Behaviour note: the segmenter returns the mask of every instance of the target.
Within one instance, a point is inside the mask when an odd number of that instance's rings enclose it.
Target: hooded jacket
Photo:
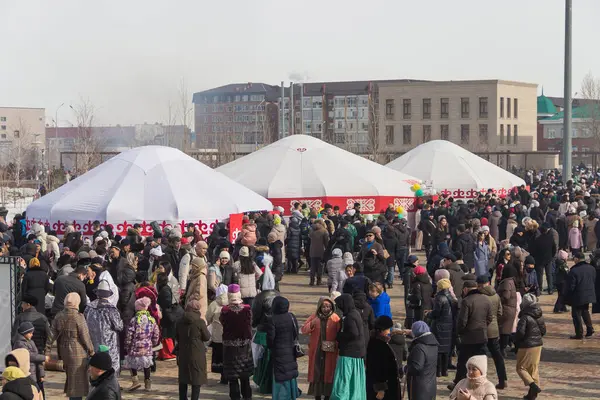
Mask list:
[[[298,338],[298,324],[295,316],[289,312],[289,302],[285,297],[277,296],[273,301],[273,314],[271,321],[267,328],[267,345],[271,350],[271,357],[273,364],[273,373],[275,382],[282,382],[291,380],[298,377],[298,365],[296,360],[294,343]]]
[[[301,233],[299,221],[297,218],[291,218],[289,226],[287,230],[286,246],[286,255],[292,259],[299,259],[301,251]]]
[[[503,314],[503,307],[500,298],[492,286],[485,286],[478,290],[482,293],[487,296],[491,303],[492,309],[492,322],[488,326],[488,332],[487,330],[488,339],[494,339],[499,337],[499,326],[498,322],[501,318]]]
[[[222,343],[223,327],[220,321],[221,311],[224,305],[228,305],[228,301],[227,292],[224,292],[213,301],[208,307],[206,318],[206,324],[212,327],[211,341],[215,343]]]
[[[332,286],[333,282],[338,276],[339,272],[343,270],[344,268],[342,257],[342,252],[339,248],[335,248],[332,252],[332,258],[327,262],[328,286]]]
[[[90,379],[91,390],[85,400],[121,400],[121,393],[115,371],[113,369],[106,371],[96,379]]]
[[[2,395],[0,395],[0,399],[5,400],[34,400],[34,394],[33,389],[30,378],[20,378],[15,380],[8,382],[2,387]]]
[[[388,294],[384,291],[375,298],[368,297],[368,301],[373,311],[375,318],[382,316],[387,316],[392,318],[392,315],[390,303],[390,298]]]
[[[410,400],[430,400],[436,398],[436,372],[438,353],[438,343],[434,335],[428,332],[414,339],[411,344],[410,351],[407,362],[407,380]]]
[[[21,333],[17,333],[14,341],[13,349],[26,349],[29,354],[29,372],[34,380],[38,381],[45,376],[44,368],[45,356],[39,352],[37,347],[35,343],[31,340],[26,339]]]
[[[366,294],[363,292],[354,292],[352,296],[356,310],[358,311],[361,316],[363,328],[364,337],[365,341],[365,346],[367,346],[370,338],[370,331],[374,328],[375,320],[375,315],[371,306],[369,305]]]
[[[354,301],[350,295],[343,294],[335,300],[336,305],[341,311],[343,315],[341,328],[337,335],[337,339],[339,350],[339,355],[345,357],[360,358],[364,358],[366,354],[366,343],[361,316],[354,306]]]
[[[517,329],[515,335],[515,346],[518,348],[529,348],[541,346],[544,344],[542,338],[546,333],[546,328],[542,313],[540,306],[536,303],[527,306],[523,308],[519,315],[519,321],[517,325]]]

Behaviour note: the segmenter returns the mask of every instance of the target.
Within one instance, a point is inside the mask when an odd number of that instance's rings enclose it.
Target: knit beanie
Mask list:
[[[34,327],[32,323],[28,321],[25,321],[20,324],[18,328],[18,332],[22,335],[24,335],[26,334],[34,331]]]
[[[13,366],[9,366],[11,367],[6,367],[1,376],[9,382],[17,379],[24,378],[25,376],[23,372],[20,368]]]
[[[444,269],[439,269],[435,271],[434,276],[434,281],[437,282],[442,279],[449,279],[450,277],[450,273],[448,270]]]
[[[486,355],[478,355],[472,357],[468,359],[467,363],[467,367],[472,366],[476,368],[480,371],[482,376],[486,376],[487,372],[487,366],[488,364]]]
[[[439,290],[443,290],[451,288],[451,281],[447,278],[442,278],[437,281],[437,287]]]
[[[352,253],[348,252],[347,252],[343,254],[343,259],[344,265],[352,265],[354,262]]]
[[[239,305],[243,303],[240,290],[240,286],[237,284],[230,284],[228,287],[228,301],[230,305]]]
[[[416,338],[426,333],[430,333],[430,329],[428,325],[423,321],[418,321],[412,324],[411,330],[414,338]]]
[[[220,252],[219,257],[221,259],[225,259],[230,260],[230,256],[229,252],[225,251],[221,251],[223,252]]]
[[[334,248],[332,252],[332,257],[337,258],[341,258],[342,256],[342,250],[338,248]]]
[[[136,300],[135,303],[135,308],[136,312],[139,311],[143,311],[148,310],[148,308],[151,304],[151,300],[147,297],[143,297],[141,298]]]
[[[567,252],[563,250],[559,250],[558,255],[558,257],[560,260],[567,261],[568,257],[568,253]]]
[[[421,266],[417,266],[414,270],[415,275],[421,275],[426,273],[427,272],[425,268]]]
[[[90,358],[89,365],[103,371],[109,371],[112,367],[112,361],[109,352],[97,352]]]

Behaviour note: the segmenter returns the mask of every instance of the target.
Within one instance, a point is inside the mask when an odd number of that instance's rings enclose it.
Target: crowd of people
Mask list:
[[[525,399],[535,399],[542,390],[539,376],[540,360],[546,328],[538,298],[557,292],[554,313],[563,313],[571,306],[575,341],[594,334],[590,310],[600,292],[600,250],[596,250],[600,236],[596,200],[598,188],[583,177],[562,185],[552,172],[501,197],[491,190],[475,199],[463,201],[445,197],[418,200],[413,226],[391,205],[376,216],[362,214],[359,203],[346,210],[326,204],[322,210],[311,209],[305,204],[296,203],[289,217],[282,218],[282,210],[246,214],[239,237],[230,242],[228,226],[219,223],[207,238],[192,224],[183,228],[153,224],[153,236],[143,236],[140,225],[134,225],[123,238],[96,220],[92,237],[84,237],[69,224],[63,237],[37,223],[26,229],[25,215],[17,215],[9,224],[0,218],[1,254],[18,257],[21,268],[20,309],[12,328],[12,351],[6,358],[2,399],[43,399],[45,368],[66,372],[65,395],[71,399],[120,399],[121,391],[152,390],[152,378],[159,360],[176,362],[180,399],[198,399],[211,371],[229,391],[230,399],[250,399],[254,390],[277,399],[297,399],[300,395],[298,357],[308,357],[308,396],[318,399],[397,399],[404,395],[411,399],[436,399],[438,379],[454,371],[450,399],[494,399],[509,386],[505,358],[516,357],[516,371],[527,388]],[[323,296],[315,300],[315,311],[302,323],[290,310],[290,302],[279,289],[285,275],[300,273],[303,267],[308,271],[308,285],[322,288]],[[389,294],[403,286],[403,302],[393,305]],[[494,384],[488,373],[488,353],[498,376]],[[121,389],[118,378],[128,374],[132,385]],[[307,336],[308,348],[299,344]]]

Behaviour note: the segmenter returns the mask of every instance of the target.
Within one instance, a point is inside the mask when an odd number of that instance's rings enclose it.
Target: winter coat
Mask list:
[[[287,230],[286,226],[280,223],[281,224],[274,225],[271,230],[270,233],[275,233],[278,241],[280,241],[282,244],[285,243],[287,236]],[[283,249],[282,256],[282,262],[286,262],[285,249]]]
[[[391,346],[382,338],[377,334],[374,333],[371,337],[368,344],[366,362],[366,378],[367,400],[375,400],[378,392],[383,390],[385,393],[384,400],[399,400],[401,391],[401,372],[402,360],[397,360],[397,357]]]
[[[383,246],[376,242],[370,243],[363,243],[356,261],[362,262],[365,276],[369,278],[373,282],[383,283],[388,270],[385,264],[384,252]],[[372,253],[372,249],[376,251],[375,255]]]
[[[492,311],[492,305],[488,297],[477,290],[471,290],[462,300],[457,320],[457,333],[462,344],[478,344],[487,343],[488,338],[487,335],[488,327],[491,323],[493,318]]]
[[[251,308],[247,305],[230,305],[222,307],[220,319],[223,327],[223,374],[226,379],[235,379],[249,377],[253,374],[254,369],[251,345],[252,338],[251,319]]]
[[[195,385],[204,385],[208,384],[207,373],[206,348],[204,343],[212,338],[207,328],[206,323],[197,312],[191,311],[186,311],[183,316],[176,324],[177,357],[178,373],[178,381],[180,384]]]
[[[488,225],[490,229],[490,237],[491,235],[498,244],[500,240],[500,235],[499,226],[502,215],[500,211],[494,211],[491,216],[490,216],[488,221]]]
[[[519,314],[519,320],[514,338],[515,346],[518,348],[530,348],[542,346],[543,342],[542,338],[546,333],[546,328],[542,313],[541,307],[537,303],[528,306],[521,310]]]
[[[436,380],[438,351],[438,343],[434,335],[429,332],[414,339],[410,346],[410,350],[407,362],[407,383],[409,394],[408,398],[412,400],[431,400],[436,398],[437,384]]]
[[[433,244],[433,237],[437,226],[434,221],[430,220],[428,219],[422,219],[419,225],[419,229],[423,230],[423,246],[427,248],[429,246]]]
[[[295,354],[294,343],[298,338],[298,324],[295,316],[289,312],[289,303],[286,298],[279,296],[273,300],[273,315],[270,322],[267,326],[267,346],[271,351],[271,358],[273,365],[273,373],[275,382],[283,382],[298,378],[298,366]]]
[[[11,337],[13,341],[17,334],[20,324],[27,321],[32,323],[34,327],[34,333],[32,339],[38,350],[43,352],[46,346],[46,343],[50,334],[51,330],[48,320],[45,314],[39,313],[35,308],[31,307],[25,311],[18,314],[16,317],[11,330]]]
[[[450,352],[453,333],[453,313],[457,313],[456,306],[456,301],[451,296],[448,289],[437,291],[433,304],[433,310],[429,313],[429,317],[431,320],[431,331],[435,336],[439,344],[438,351],[441,353],[448,353]]]
[[[506,232],[506,238],[509,239],[513,236],[514,232],[514,231],[518,226],[518,225],[517,221],[510,219],[509,219],[507,223]]]
[[[341,252],[340,254],[339,250],[333,252],[332,258],[327,262],[327,270],[328,278],[327,282],[328,286],[332,286],[335,279],[336,279],[340,272],[344,270],[344,267]]]
[[[223,331],[223,327],[220,321],[221,311],[223,307],[228,304],[227,293],[223,293],[214,300],[214,301],[209,304],[206,316],[206,325],[211,327],[211,341],[214,343],[222,343]]]
[[[579,249],[583,247],[583,241],[582,237],[581,232],[579,228],[573,227],[569,230],[568,238],[568,242],[570,247],[574,249]]]
[[[576,307],[592,303],[596,303],[597,299],[595,290],[596,274],[595,268],[586,262],[580,262],[571,267],[568,276],[568,283],[567,304]]]
[[[499,333],[505,335],[512,334],[514,322],[517,314],[517,293],[514,278],[511,277],[501,280],[497,292],[501,302],[502,308],[502,314],[498,319]]]
[[[365,349],[367,345],[370,338],[370,331],[374,328],[375,320],[375,316],[374,312],[372,308],[368,303],[366,294],[363,292],[355,292],[352,296],[356,310],[358,311],[361,317],[362,324],[363,330],[363,337],[365,341]]]
[[[318,361],[317,354],[321,350],[323,321],[315,314],[311,314],[299,331],[304,335],[309,335],[308,354],[308,383],[316,383],[314,372],[315,365]],[[325,352],[325,371],[321,372],[324,383],[332,384],[338,356],[338,350],[332,352]],[[341,318],[333,311],[325,323],[325,341],[331,341],[335,342],[337,334],[341,327]],[[321,299],[318,304],[317,309],[320,309],[323,299]]]
[[[182,288],[186,288],[188,283],[189,278],[190,264],[194,256],[191,252],[187,252],[180,258],[178,273],[177,277],[179,283]]]
[[[274,242],[269,244],[270,254],[273,258],[273,263],[271,269],[277,282],[281,280],[283,276],[284,255],[283,244],[281,241],[278,240]]]
[[[460,251],[463,255],[463,259],[464,263],[469,270],[473,270],[475,260],[474,255],[476,244],[474,238],[470,232],[463,232],[454,242],[454,251]]]
[[[160,332],[159,327],[153,317],[146,311],[138,311],[129,324],[124,343],[127,355],[131,357],[151,357],[153,352],[152,348],[156,346],[160,343]]]
[[[119,300],[117,306],[123,321],[127,325],[135,313],[135,300],[136,302],[135,289],[136,271],[128,264],[117,273],[117,284],[119,288]]]
[[[318,258],[322,259],[324,255],[328,245],[329,241],[329,235],[326,229],[319,223],[315,223],[312,227],[310,234],[309,232],[310,246],[310,254],[309,254],[311,258]]]
[[[286,248],[286,252],[287,256],[291,259],[299,259],[301,253],[302,243],[300,225],[298,219],[292,218],[289,225],[287,231]]]
[[[408,297],[410,308],[422,310],[420,311],[432,310],[433,306],[433,289],[430,277],[426,274],[422,274],[418,275],[415,275],[411,283],[410,293]]]
[[[251,223],[247,223],[242,226],[241,238],[241,242],[243,246],[255,246],[257,239],[257,231],[256,233],[257,228],[256,224]]]
[[[253,298],[257,296],[256,282],[262,275],[262,271],[254,264],[254,274],[244,274],[239,271],[239,282],[240,290],[242,298]],[[240,271],[239,261],[237,261],[234,266],[234,270]]]
[[[123,322],[117,308],[109,303],[107,299],[97,299],[88,304],[84,313],[85,318],[87,323],[90,336],[95,350],[97,351],[100,345],[105,345],[109,347],[109,353],[111,358],[114,371],[119,371],[120,367],[119,356],[120,358],[120,345],[119,334],[123,329]]]
[[[475,273],[477,277],[487,275],[489,274],[489,261],[491,257],[490,254],[490,249],[486,242],[481,243],[477,242],[475,247],[474,256],[474,261]]]
[[[450,279],[453,289],[455,296],[459,297],[462,292],[464,281],[462,278],[465,274],[457,263],[451,263],[447,268],[450,274]]]
[[[105,372],[98,378],[90,381],[91,387],[91,392],[87,395],[86,400],[121,400],[121,392],[117,378],[117,374],[113,369]]]
[[[488,380],[484,377],[482,381],[476,380],[472,381],[468,378],[464,378],[457,383],[450,395],[450,400],[457,400],[461,390],[468,390],[471,395],[470,400],[493,400],[498,399],[496,388],[493,383]]]
[[[368,287],[371,282],[372,281],[362,273],[357,273],[352,277],[346,279],[342,288],[342,292],[352,295],[357,292],[362,292],[366,294],[368,291]]]
[[[87,372],[87,358],[94,353],[94,348],[84,316],[75,309],[68,308],[58,313],[53,320],[51,330],[51,336],[46,345],[45,354],[49,355],[54,341],[57,341],[57,348],[59,357],[63,360],[63,364],[67,377],[65,385],[65,392],[68,397],[77,397],[86,396],[89,392],[89,382]]]
[[[45,313],[45,296],[52,289],[52,285],[50,282],[48,274],[38,267],[28,269],[23,277],[21,288],[21,293],[30,295],[36,298],[38,302],[36,306],[37,311],[41,313]]]
[[[344,286],[347,279],[347,276],[344,268],[343,268],[338,271],[338,272],[334,277],[331,283],[331,292],[336,291],[340,292],[342,291]],[[329,284],[329,279],[328,281],[328,286]],[[328,269],[328,273],[329,275],[329,271]]]
[[[384,315],[392,318],[392,315],[390,303],[390,297],[386,292],[382,292],[380,295],[375,298],[368,297],[368,301],[373,311],[375,318],[377,318]]]
[[[488,339],[494,339],[499,337],[499,326],[498,322],[501,318],[503,314],[503,307],[500,298],[492,286],[486,286],[480,289],[481,293],[487,296],[491,303],[492,307],[492,322],[488,325],[488,329],[487,333]]]
[[[37,347],[35,343],[31,340],[26,339],[22,334],[18,333],[17,334],[14,339],[13,349],[26,349],[29,353],[29,372],[31,376],[34,381],[38,381],[45,376],[44,365],[45,359],[45,355],[39,352]]]
[[[30,377],[24,377],[26,378],[21,378],[8,382],[2,386],[2,395],[0,395],[0,400],[34,400],[33,386]]]
[[[161,309],[162,315],[160,322],[161,334],[162,338],[175,338],[175,331],[177,322],[183,317],[183,310],[181,306],[176,303],[173,303],[173,294],[170,285],[166,284],[159,288],[157,302]]]
[[[208,305],[207,282],[206,275],[207,271],[206,264],[201,266],[200,257],[196,257],[192,262],[188,285],[186,292],[185,306],[191,301],[197,299],[200,303],[200,314],[202,318],[205,318]]]
[[[341,311],[343,315],[340,331],[337,334],[336,340],[338,341],[339,355],[345,357],[360,358],[364,358],[366,354],[366,342],[364,337],[364,333],[362,319],[360,313],[355,309],[354,301],[350,295],[343,294],[335,300],[336,305]]]
[[[531,255],[534,257],[536,265],[541,266],[545,265],[552,261],[558,250],[557,248],[551,231],[547,231],[549,232],[543,233],[536,238],[530,251]]]
[[[275,290],[263,290],[257,295],[252,303],[252,327],[256,328],[260,331],[266,332],[267,326],[270,323],[273,312],[272,308],[274,299],[281,294]]]
[[[584,227],[586,231],[586,242],[585,244],[588,251],[592,251],[596,249],[598,240],[595,231],[596,226],[598,222],[597,217],[592,220],[585,220]]]
[[[64,309],[64,300],[67,294],[74,292],[80,295],[81,302],[79,308],[80,313],[84,311],[87,304],[86,288],[84,284],[74,272],[68,275],[58,277],[54,283],[54,294],[55,296],[52,308],[52,314],[55,315],[60,311]]]

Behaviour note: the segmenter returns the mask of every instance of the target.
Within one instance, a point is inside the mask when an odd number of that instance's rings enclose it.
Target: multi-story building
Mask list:
[[[194,128],[196,135],[196,147],[203,149],[209,148],[237,154],[246,154],[257,149],[265,143],[271,143],[279,138],[279,130],[278,107],[277,103],[279,87],[261,83],[247,83],[243,84],[232,84],[193,94],[194,112]]]
[[[15,157],[22,158],[16,163],[34,163],[38,164],[43,162],[45,149],[45,108],[0,107],[0,165],[4,165],[13,162]]]

